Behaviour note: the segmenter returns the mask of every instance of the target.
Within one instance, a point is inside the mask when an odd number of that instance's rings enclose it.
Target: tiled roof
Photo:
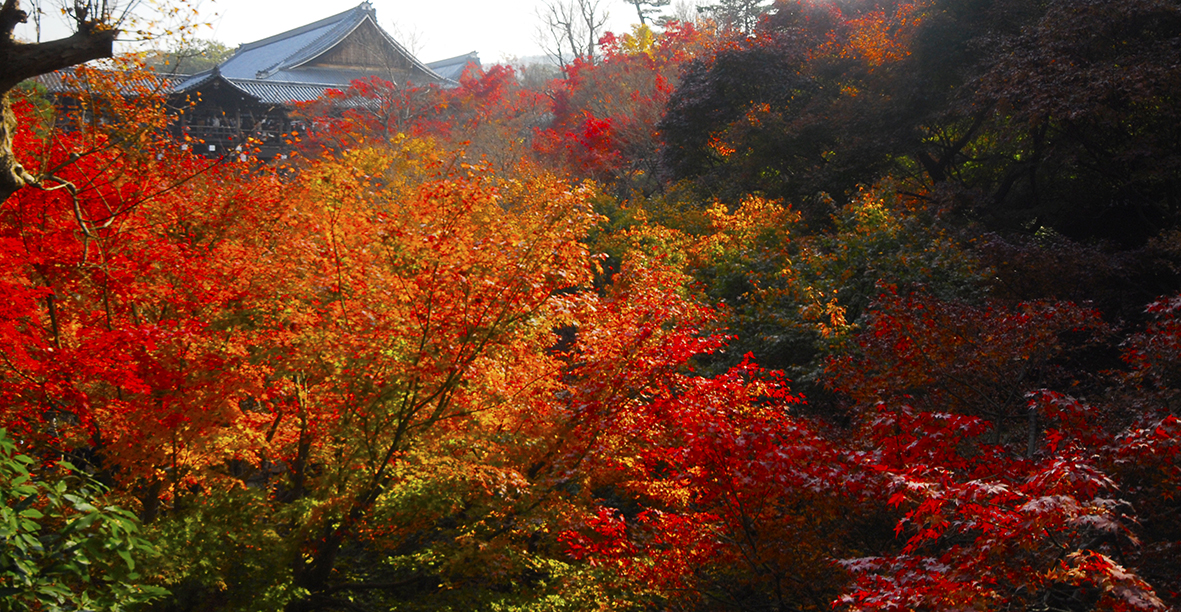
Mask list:
[[[367,18],[372,20],[373,12],[367,1],[352,9],[307,25],[258,41],[242,45],[231,58],[217,67],[227,78],[249,79],[262,78],[284,68],[290,67],[314,58],[342,40]]]
[[[449,80],[458,81],[467,67],[472,66],[478,68],[481,66],[477,51],[473,51],[466,54],[429,63],[426,65],[441,76]]]
[[[208,82],[219,75],[214,70],[208,70],[203,72],[190,76],[176,83],[171,91],[176,92],[180,92],[191,91]]]
[[[250,80],[246,79],[226,79],[229,83],[244,92],[258,99],[265,104],[286,104],[292,102],[304,102],[314,100],[322,96],[327,89],[337,88],[339,86],[331,85]]]
[[[132,80],[121,78],[116,81],[121,89],[121,93],[133,95],[148,90],[170,90],[178,84],[191,79],[188,75],[163,74],[145,71]],[[78,82],[74,67],[36,76],[32,80],[45,88],[50,93],[72,92],[78,90],[80,85],[86,87]],[[113,74],[108,71],[104,71],[105,74]]]
[[[174,92],[193,91],[217,77],[265,103],[282,103],[315,99],[331,88],[346,89],[352,80],[374,76],[372,71],[327,68],[306,65],[328,52],[368,21],[397,55],[404,57],[411,68],[410,80],[446,84],[452,83],[462,71],[462,65],[453,77],[439,73],[417,59],[376,24],[375,11],[367,1],[352,9],[283,33],[240,46],[232,57],[213,69],[193,76],[175,86]],[[435,63],[444,64],[458,58]]]

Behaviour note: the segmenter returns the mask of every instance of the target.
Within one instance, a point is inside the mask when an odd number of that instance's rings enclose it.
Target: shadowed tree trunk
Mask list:
[[[0,203],[23,187],[37,182],[37,178],[29,174],[20,163],[13,150],[13,136],[17,122],[10,105],[10,91],[24,80],[99,58],[112,57],[113,42],[119,32],[104,19],[104,12],[94,10],[91,3],[75,0],[71,13],[77,25],[76,33],[67,38],[41,43],[27,43],[16,41],[15,34],[16,25],[27,22],[28,14],[21,9],[19,0],[4,0],[0,12]]]

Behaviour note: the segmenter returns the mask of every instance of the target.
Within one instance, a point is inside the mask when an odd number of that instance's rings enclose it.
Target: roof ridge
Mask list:
[[[342,24],[347,23],[343,20],[322,35],[275,64],[266,68],[265,72],[269,74],[288,67],[296,67],[305,62],[314,59],[327,49],[318,49],[314,52],[308,54],[307,49],[319,47],[321,42],[330,38],[337,39],[335,43],[327,48],[334,46],[354,31],[362,24],[369,15],[366,11],[356,22],[350,23],[343,37],[338,36]],[[367,6],[367,2],[359,6]]]
[[[462,60],[466,60],[470,61],[474,59],[478,59],[478,51],[472,51],[467,53],[455,56],[425,63],[429,67],[436,65],[441,65],[446,63],[455,62]]]
[[[360,11],[367,12],[371,10],[371,4],[367,1],[350,9],[308,24],[261,39],[239,45],[235,54],[251,50],[318,29],[342,20],[351,14]]]

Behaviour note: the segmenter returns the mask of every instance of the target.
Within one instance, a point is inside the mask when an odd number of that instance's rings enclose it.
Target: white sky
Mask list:
[[[408,46],[417,48],[419,59],[428,62],[477,51],[483,63],[490,64],[504,59],[544,54],[537,41],[537,9],[545,0],[370,0],[376,10],[379,24],[400,39],[417,37],[418,41],[402,40]],[[310,23],[356,6],[362,0],[200,0],[200,20],[211,24],[212,28],[200,28],[198,35],[203,38],[212,38],[233,47]],[[610,16],[607,29],[622,34],[637,20],[634,7],[623,0],[600,0]],[[69,35],[64,26],[47,17],[43,25],[42,40]],[[27,39],[35,38],[30,26],[18,33]],[[51,0],[43,0],[46,12],[50,11]],[[24,4],[27,11],[31,2],[27,0]]]

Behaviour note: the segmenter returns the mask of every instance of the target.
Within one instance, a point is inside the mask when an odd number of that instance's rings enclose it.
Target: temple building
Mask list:
[[[239,47],[231,58],[211,69],[178,81],[171,89],[171,98],[184,111],[176,126],[177,136],[197,147],[196,153],[220,156],[240,146],[248,136],[262,143],[263,156],[280,155],[284,149],[280,135],[300,126],[292,126],[287,112],[294,103],[314,100],[330,89],[347,89],[352,81],[375,76],[398,84],[454,86],[466,68],[480,66],[476,52],[427,64],[419,60],[377,24],[376,11],[368,1],[354,8],[310,24]]]

